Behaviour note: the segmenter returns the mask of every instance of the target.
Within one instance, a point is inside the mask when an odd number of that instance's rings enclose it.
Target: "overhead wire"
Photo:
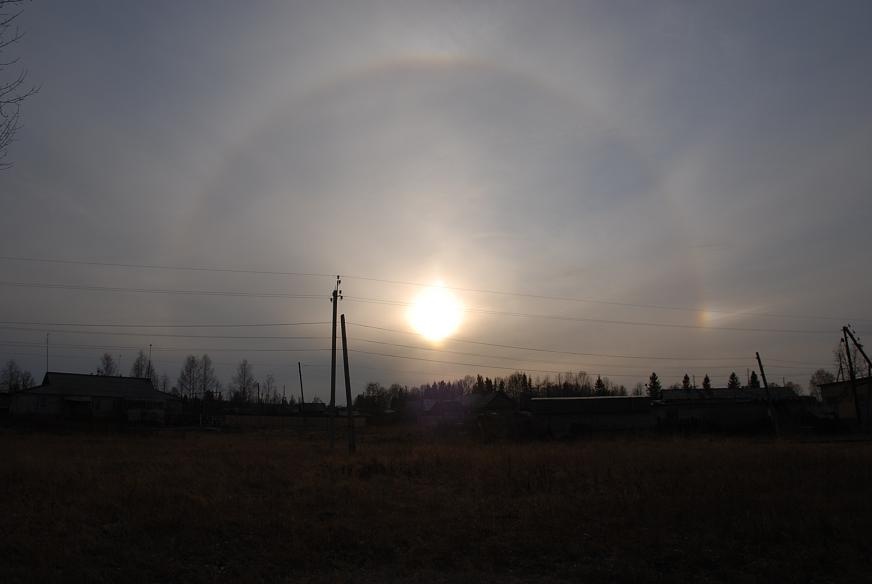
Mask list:
[[[737,316],[815,320],[872,322],[872,318],[866,318],[805,314],[796,314],[749,311],[732,311],[715,308],[706,309],[651,303],[638,303],[582,297],[561,296],[483,288],[443,285],[443,288],[454,291],[565,302],[599,304],[623,307],[718,314]],[[329,278],[339,277],[335,274],[329,273],[200,266],[187,266],[87,260],[78,260],[2,255],[0,260],[21,262],[78,265],[85,266],[138,269],[204,272],[298,277]],[[345,279],[426,288],[434,285],[422,282],[357,275],[342,275]]]

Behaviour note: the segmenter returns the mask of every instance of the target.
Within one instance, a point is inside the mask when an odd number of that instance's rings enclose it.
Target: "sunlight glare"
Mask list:
[[[458,299],[440,281],[437,284],[426,289],[417,296],[408,312],[408,319],[414,330],[429,340],[434,342],[439,341],[456,332],[462,320],[463,308]]]

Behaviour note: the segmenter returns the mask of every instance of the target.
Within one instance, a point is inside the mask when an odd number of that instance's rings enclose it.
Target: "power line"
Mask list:
[[[691,312],[696,314],[705,313],[721,314],[729,316],[763,317],[772,318],[839,321],[838,322],[856,321],[872,322],[872,318],[841,317],[820,315],[761,312],[738,312],[712,308],[706,309],[649,303],[633,303],[582,297],[574,297],[457,286],[442,286],[446,289],[455,291],[575,303],[584,303],[637,308]],[[206,272],[320,278],[335,278],[334,274],[325,273],[246,269],[221,267],[189,266],[74,260],[12,256],[0,256],[0,260],[10,261],[137,269]],[[412,281],[364,276],[345,275],[346,279],[406,286],[430,288],[432,284]]]
[[[454,342],[520,350],[576,356],[652,360],[708,361],[716,361],[720,360],[729,361],[741,360],[751,358],[747,356],[715,357],[695,357],[636,355],[582,352],[549,349],[534,347],[493,343],[457,337],[452,337],[444,340]],[[358,327],[394,333],[417,336],[416,333],[383,327],[358,323],[348,323]]]
[[[49,322],[19,321],[0,321],[0,325],[45,326],[74,327],[129,328],[227,328],[286,327],[316,325],[329,325],[330,321],[294,322],[250,323],[240,323],[218,324],[213,323],[191,324],[174,324],[170,323],[162,324],[87,323]]]
[[[613,325],[731,332],[832,335],[832,331],[826,330],[792,329],[779,329],[755,327],[716,327],[700,325],[629,320],[605,319],[564,315],[540,314],[494,310],[482,308],[468,307],[465,311],[484,315],[542,319],[569,322],[582,322]],[[58,289],[66,289],[90,291],[214,296],[297,299],[321,299],[323,295],[228,291],[173,289],[128,288],[121,287],[92,286],[52,283],[36,283],[0,281],[0,286]],[[394,306],[410,306],[412,303],[385,299],[345,296],[347,300],[354,302]]]
[[[553,370],[510,367],[486,364],[451,361],[408,356],[353,349],[349,349],[349,351],[356,353],[389,358],[410,360],[453,365],[484,369],[492,369],[512,371],[519,371],[550,374],[561,374],[567,372],[564,370]],[[646,374],[634,373],[601,374],[596,372],[585,372],[589,375],[600,375],[608,377],[628,377],[637,378]]]
[[[336,274],[329,274],[306,272],[279,271],[212,267],[173,266],[169,265],[146,264],[76,260],[7,256],[0,256],[0,260],[25,262],[74,265],[121,268],[161,270],[230,273],[254,275],[267,275],[309,277],[323,277],[334,278]]]
[[[161,333],[142,333],[107,331],[99,331],[83,330],[32,328],[0,325],[0,330],[11,330],[31,332],[47,332],[63,334],[75,334],[117,336],[181,338],[219,339],[272,340],[319,340],[331,338],[328,336],[313,336],[309,335],[295,336],[267,335],[204,335]]]
[[[154,346],[153,350],[157,352],[185,352],[189,353],[232,352],[238,353],[259,352],[281,353],[300,352],[314,352],[329,351],[329,348],[241,348],[237,347],[231,348],[220,348],[210,347],[206,348],[196,347],[162,347]],[[97,345],[89,345],[69,343],[52,343],[51,347],[58,347],[95,350],[128,350],[133,351],[144,350],[143,346]],[[45,347],[45,343],[0,341],[0,346]]]
[[[394,343],[356,337],[352,341],[376,344],[393,347],[427,351],[473,357],[513,361],[521,363],[539,363],[549,365],[562,365],[586,368],[597,367],[620,367],[626,370],[620,363],[579,363],[544,361],[513,356],[473,353],[462,351],[455,351],[425,346]],[[724,365],[714,365],[696,364],[693,368],[711,370],[734,370],[735,367]],[[675,365],[657,368],[662,370],[664,369],[682,371],[689,371],[691,368]],[[799,367],[780,365],[773,365],[769,368],[788,369],[807,369],[807,367]],[[518,365],[517,369],[524,369]]]
[[[830,330],[788,329],[779,329],[752,327],[715,327],[700,325],[673,323],[664,323],[629,320],[605,319],[564,315],[555,315],[502,311],[474,307],[465,309],[463,311],[494,316],[504,316],[524,318],[532,318],[571,322],[585,322],[595,324],[601,324],[663,328],[687,329],[713,331],[794,334],[806,334],[829,335],[834,333]],[[381,299],[346,296],[347,300],[354,302],[394,306],[411,306],[413,303]]]
[[[299,294],[229,291],[177,289],[128,288],[122,287],[96,286],[53,283],[31,282],[20,282],[0,281],[0,286],[15,287],[73,290],[108,292],[143,293],[177,295],[219,296],[230,297],[284,298],[282,299],[322,299],[322,295],[314,294]]]

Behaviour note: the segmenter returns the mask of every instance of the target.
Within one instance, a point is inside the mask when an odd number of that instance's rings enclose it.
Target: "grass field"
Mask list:
[[[388,581],[455,582],[497,580],[504,582],[535,581],[868,582],[872,565],[872,443],[806,444],[728,439],[597,440],[592,442],[515,444],[443,443],[403,434],[366,434],[356,456],[330,451],[322,439],[281,434],[208,434],[165,432],[147,435],[89,434],[0,434],[0,493],[2,497],[0,573],[4,582],[70,581],[135,582],[182,581]]]

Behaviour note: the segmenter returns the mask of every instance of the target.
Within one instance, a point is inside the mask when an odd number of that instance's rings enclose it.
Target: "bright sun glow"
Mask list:
[[[434,286],[426,289],[417,296],[409,310],[408,317],[413,328],[420,334],[431,341],[439,341],[454,333],[458,328],[461,322],[463,314],[463,307],[457,298],[439,282]]]

